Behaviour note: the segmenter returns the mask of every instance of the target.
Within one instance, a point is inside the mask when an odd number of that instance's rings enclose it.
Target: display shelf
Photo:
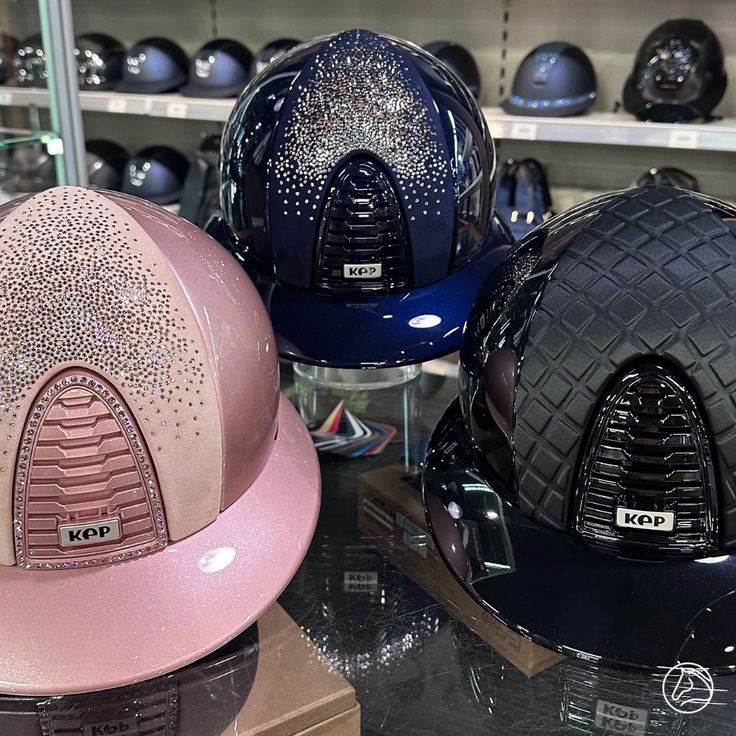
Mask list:
[[[673,124],[640,122],[627,113],[600,112],[571,118],[546,118],[508,115],[499,107],[484,107],[483,111],[495,138],[500,139],[681,149],[720,151],[736,151],[736,118],[728,118],[700,124]],[[177,94],[141,95],[112,92],[80,92],[81,109],[88,111],[207,121],[226,121],[234,105],[235,99],[210,99],[185,97]],[[41,89],[0,87],[0,106],[48,106],[48,90]]]

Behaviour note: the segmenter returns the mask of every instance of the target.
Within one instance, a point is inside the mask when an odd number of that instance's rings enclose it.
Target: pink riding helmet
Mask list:
[[[169,672],[211,652],[253,623],[283,590],[301,562],[313,534],[319,507],[319,469],[311,441],[292,406],[279,394],[277,353],[270,323],[259,296],[239,265],[220,245],[192,225],[142,200],[112,193],[61,186],[0,208],[0,652],[0,691],[15,694],[65,694],[113,688]]]

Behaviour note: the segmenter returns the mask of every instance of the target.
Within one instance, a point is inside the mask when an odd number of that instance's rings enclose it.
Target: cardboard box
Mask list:
[[[424,511],[417,483],[411,483],[403,466],[391,465],[367,472],[358,477],[358,525],[367,538],[394,564],[513,665],[527,676],[534,675],[563,660],[562,655],[542,647],[515,633],[474,602],[468,593],[450,572],[436,549],[427,528]]]
[[[274,604],[259,621],[259,662],[254,683],[245,705],[236,719],[222,736],[360,736],[360,709],[354,689],[340,674],[332,669],[325,658],[298,626],[278,604]]]

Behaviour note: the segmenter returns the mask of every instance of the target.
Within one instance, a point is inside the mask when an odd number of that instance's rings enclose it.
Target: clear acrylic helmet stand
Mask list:
[[[296,406],[310,431],[319,430],[342,402],[343,416],[358,420],[354,424],[356,436],[362,428],[361,424],[375,430],[376,425],[389,425],[396,428],[397,433],[392,442],[400,439],[403,445],[402,460],[408,468],[412,464],[413,436],[418,424],[417,388],[422,368],[420,364],[397,367],[369,369],[352,369],[317,366],[295,362],[293,366]],[[346,457],[365,457],[358,448],[352,455],[347,442],[336,452]],[[355,439],[355,447],[360,446],[360,439]]]

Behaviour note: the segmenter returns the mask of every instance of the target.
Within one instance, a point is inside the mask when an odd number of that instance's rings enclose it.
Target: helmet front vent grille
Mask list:
[[[706,433],[696,406],[686,389],[662,367],[645,367],[628,373],[608,395],[595,422],[581,468],[580,494],[577,500],[576,532],[596,547],[612,551],[631,549],[648,554],[669,556],[688,555],[706,551],[713,543],[714,517],[711,501],[713,493],[712,465]]]
[[[364,159],[351,161],[339,173],[335,179],[328,198],[319,235],[317,274],[317,286],[320,290],[343,293],[358,293],[378,291],[398,291],[406,289],[410,285],[408,247],[408,240],[397,198],[387,177],[376,164]]]

